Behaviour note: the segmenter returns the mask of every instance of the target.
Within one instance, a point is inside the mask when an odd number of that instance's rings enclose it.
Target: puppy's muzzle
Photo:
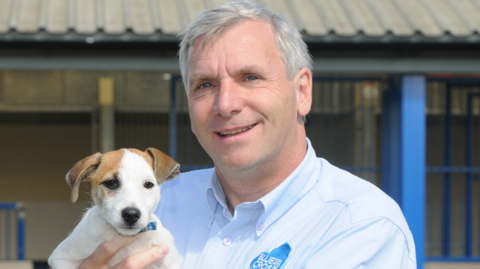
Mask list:
[[[129,207],[122,210],[122,217],[126,223],[130,225],[131,226],[137,222],[141,215],[141,212],[136,208]]]

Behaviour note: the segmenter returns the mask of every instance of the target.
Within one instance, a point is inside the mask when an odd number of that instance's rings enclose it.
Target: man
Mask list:
[[[201,144],[214,161],[215,168],[182,174],[177,180],[163,184],[162,199],[157,212],[164,226],[172,232],[180,257],[181,268],[254,268],[415,268],[415,249],[412,236],[398,206],[387,196],[371,184],[333,166],[323,159],[318,159],[306,135],[303,120],[310,110],[312,99],[311,59],[301,36],[290,21],[257,4],[240,0],[230,2],[223,7],[204,12],[184,30],[179,54],[181,69],[188,97],[192,129]],[[104,244],[81,268],[109,268],[104,265],[110,256],[133,239],[116,238],[111,242]],[[161,246],[130,258],[115,268],[144,268],[165,255],[168,250]]]

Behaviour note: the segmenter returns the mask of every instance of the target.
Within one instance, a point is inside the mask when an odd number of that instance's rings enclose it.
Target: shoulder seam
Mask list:
[[[411,248],[408,243],[408,239],[406,234],[405,233],[398,225],[388,218],[386,217],[380,217],[387,220],[400,231],[403,235],[405,242],[406,245],[409,253],[408,257],[416,266],[416,261],[412,260],[410,256],[411,252]]]
[[[411,261],[416,265],[416,261],[412,259],[410,254],[412,253],[411,247],[408,243],[408,239],[404,231],[396,224],[388,218],[384,216],[379,216],[370,218],[366,219],[363,219],[360,221],[353,222],[351,218],[350,219],[350,223],[346,223],[342,225],[336,229],[332,231],[327,233],[318,243],[317,245],[318,245],[323,242],[330,238],[335,234],[337,234],[346,229],[354,224],[374,219],[384,219],[391,223],[395,228],[401,232],[403,236],[409,253],[408,258]],[[346,206],[348,207],[348,203]]]

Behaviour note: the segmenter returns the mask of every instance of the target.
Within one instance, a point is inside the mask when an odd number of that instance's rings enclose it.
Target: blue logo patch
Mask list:
[[[280,269],[284,267],[285,262],[289,255],[291,249],[290,244],[286,243],[275,249],[270,252],[263,252],[252,261],[250,265],[250,269]]]

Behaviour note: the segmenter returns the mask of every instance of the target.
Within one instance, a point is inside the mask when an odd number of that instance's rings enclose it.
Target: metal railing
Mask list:
[[[25,211],[22,203],[0,203],[0,260],[25,260]]]
[[[433,261],[480,261],[480,97],[480,79],[474,79],[430,78],[427,88],[427,172],[426,260]]]
[[[380,130],[381,112],[381,96],[382,90],[386,85],[386,80],[382,77],[358,76],[313,76],[312,103],[311,112],[307,115],[305,127],[309,138],[318,156],[326,159],[333,164],[381,187],[381,163],[380,148],[381,134]]]

